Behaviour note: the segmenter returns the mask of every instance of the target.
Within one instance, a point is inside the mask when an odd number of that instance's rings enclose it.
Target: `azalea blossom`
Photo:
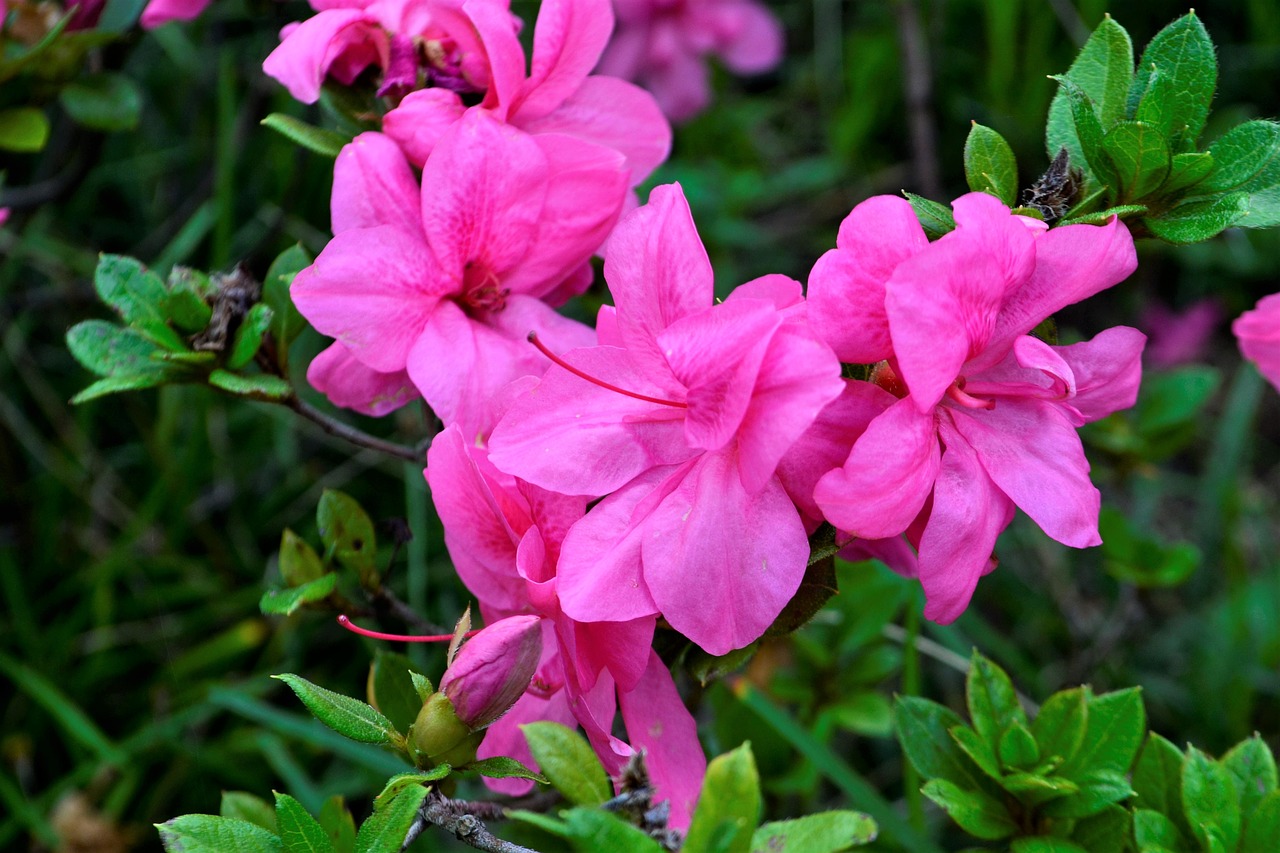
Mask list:
[[[1254,308],[1235,320],[1232,329],[1238,340],[1241,351],[1245,358],[1255,363],[1262,374],[1273,386],[1280,390],[1280,294],[1274,294],[1261,299]]]
[[[675,122],[685,121],[705,109],[712,95],[706,57],[715,56],[736,74],[757,74],[770,70],[780,62],[783,51],[782,25],[763,3],[752,0],[613,0],[619,23],[599,66],[600,73],[635,81],[653,94],[668,117]]]
[[[558,567],[558,589],[565,614],[584,622],[640,619],[660,613],[675,629],[712,654],[722,654],[758,639],[794,594],[805,572],[809,549],[804,523],[777,474],[781,460],[843,386],[835,356],[808,328],[799,283],[778,274],[743,284],[723,304],[715,304],[712,271],[679,184],[655,188],[648,204],[625,217],[609,241],[604,271],[617,308],[602,310],[597,328],[600,346],[568,352],[530,391],[516,401],[493,432],[490,459],[497,468],[556,493],[604,497],[566,536]]]
[[[676,691],[669,671],[650,647],[655,624],[653,615],[624,622],[582,623],[565,615],[559,603],[557,567],[564,536],[586,511],[586,499],[552,493],[499,472],[488,461],[484,450],[465,439],[456,425],[437,435],[429,451],[427,475],[445,531],[445,541],[462,581],[477,598],[487,623],[522,613],[543,617],[543,657],[529,689],[508,713],[490,727],[478,753],[481,758],[504,754],[535,764],[519,725],[544,719],[582,727],[610,773],[616,776],[635,748],[644,748],[659,798],[670,800],[673,827],[687,825],[705,770],[705,759],[697,740],[695,724]],[[492,787],[513,794],[525,793],[531,784],[522,780],[492,780]],[[613,719],[620,708],[632,745],[612,736]]]
[[[367,369],[368,388],[344,390],[369,408],[404,400],[403,372],[445,423],[460,421],[472,436],[492,424],[491,408],[497,391],[518,376],[541,373],[548,361],[524,340],[533,329],[564,350],[594,341],[590,328],[557,314],[549,303],[561,301],[590,282],[588,260],[612,229],[626,194],[626,173],[616,152],[554,133],[531,137],[478,111],[463,118],[445,134],[424,169],[421,187],[396,144],[382,134],[364,133],[342,150],[336,167],[332,211],[335,236],[314,263],[296,276],[291,291],[298,308],[317,330],[334,338]],[[325,385],[363,380],[357,375],[342,379],[330,370]]]
[[[141,15],[140,22],[143,28],[152,29],[174,20],[185,21],[193,20],[201,14],[212,0],[149,0]]]
[[[844,464],[819,480],[814,498],[828,520],[839,529],[867,541],[884,540],[906,532],[919,553],[915,570],[927,594],[926,617],[948,623],[965,609],[980,575],[989,569],[995,540],[1019,506],[1051,537],[1074,548],[1098,544],[1099,492],[1093,487],[1076,427],[1131,405],[1136,397],[1144,335],[1127,327],[1113,328],[1084,343],[1054,347],[1028,334],[1055,311],[1125,279],[1137,265],[1131,236],[1115,217],[1105,226],[1075,225],[1045,231],[1043,223],[1016,216],[991,196],[975,192],[953,202],[957,230],[930,244],[906,200],[879,196],[857,206],[842,225],[836,247],[813,267],[809,292],[812,321],[844,362],[877,363],[872,379],[899,399],[865,428]]]

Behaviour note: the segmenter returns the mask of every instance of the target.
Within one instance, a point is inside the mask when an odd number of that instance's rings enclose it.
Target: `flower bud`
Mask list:
[[[503,715],[522,695],[528,686],[540,662],[542,647],[540,617],[526,615],[503,619],[483,629],[465,643],[442,678],[440,689],[451,701],[460,721],[473,731],[486,727]]]
[[[459,719],[449,698],[438,691],[430,696],[419,713],[410,731],[410,743],[415,754],[426,758],[427,762],[417,762],[423,766],[447,763],[454,767],[461,767],[474,762],[479,744],[483,737],[483,733],[474,731]]]

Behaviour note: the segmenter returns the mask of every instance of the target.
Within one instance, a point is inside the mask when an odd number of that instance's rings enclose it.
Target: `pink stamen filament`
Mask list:
[[[536,332],[531,331],[528,335],[528,340],[552,362],[579,377],[591,383],[623,395],[648,402],[680,408],[688,408],[686,403],[645,395],[616,386],[592,376],[568,363],[555,354],[539,340]]]
[[[354,633],[374,639],[403,642],[451,642],[454,635],[450,634],[434,635],[404,635],[379,632],[357,626],[344,614],[337,617],[338,623],[346,629]],[[479,630],[468,631],[464,636],[469,637],[474,636]]]
[[[945,394],[962,407],[973,409],[994,409],[995,401],[978,398],[965,393],[962,389],[963,379],[960,379],[949,387]]]

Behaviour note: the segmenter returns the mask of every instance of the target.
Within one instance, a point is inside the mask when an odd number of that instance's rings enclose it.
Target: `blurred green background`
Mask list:
[[[98,251],[135,255],[162,272],[175,264],[226,270],[241,260],[259,277],[278,252],[299,242],[315,253],[327,240],[331,164],[257,124],[272,110],[322,122],[319,109],[299,106],[259,69],[281,26],[308,14],[305,4],[218,0],[200,22],[117,39],[89,57],[89,68],[123,71],[142,91],[139,127],[110,135],[76,126],[57,103],[58,88],[82,65],[0,83],[0,107],[43,103],[54,131],[40,155],[0,154],[11,220],[0,232],[0,847],[5,850],[158,850],[152,823],[190,812],[216,812],[221,790],[288,791],[314,810],[326,795],[345,794],[359,818],[396,762],[325,733],[268,674],[289,671],[354,695],[362,690],[372,648],[318,612],[268,619],[256,609],[285,526],[316,542],[314,509],[322,488],[340,488],[359,498],[377,522],[406,518],[415,538],[393,556],[389,533],[381,549],[391,587],[432,622],[451,624],[468,600],[453,575],[419,467],[351,448],[283,410],[185,386],[121,395],[73,408],[66,401],[92,379],[68,355],[63,338],[72,323],[108,315],[90,286]],[[1085,441],[1104,502],[1104,547],[1075,552],[1050,541],[1022,516],[1000,541],[1000,569],[982,581],[969,612],[951,627],[923,626],[919,691],[954,705],[972,646],[1001,663],[1032,700],[1082,681],[1101,689],[1142,685],[1153,730],[1217,753],[1256,730],[1277,745],[1280,709],[1280,398],[1240,361],[1226,321],[1280,286],[1280,235],[1234,230],[1201,247],[1140,246],[1141,268],[1130,281],[1058,317],[1063,339],[1085,338],[1115,323],[1137,324],[1153,303],[1180,309],[1210,297],[1224,318],[1192,363],[1149,370],[1139,407],[1089,429]],[[1095,0],[901,0],[771,4],[788,29],[788,57],[778,72],[743,82],[717,71],[715,107],[677,131],[674,155],[653,182],[682,181],[724,290],[766,271],[804,278],[853,204],[873,194],[912,190],[944,201],[965,191],[961,152],[971,119],[998,129],[1016,150],[1024,187],[1047,166],[1042,129],[1054,82],[1108,6]],[[744,674],[761,692],[693,686],[691,697],[712,754],[752,740],[775,818],[852,804],[840,775],[851,767],[892,800],[902,796],[902,758],[888,731],[889,696],[903,687],[903,627],[920,607],[912,586],[873,566],[842,566],[842,594],[799,635],[767,645]],[[1218,45],[1222,79],[1207,140],[1242,118],[1280,115],[1280,7],[1268,0],[1198,4],[1197,9]],[[1152,0],[1112,10],[1140,46],[1186,7]],[[414,442],[428,426],[414,409],[378,422],[338,413],[370,432]],[[296,377],[323,342],[310,332],[294,352]],[[69,833],[93,825],[101,846],[72,847]],[[415,650],[428,674],[439,673],[439,652]],[[531,22],[538,4],[517,0],[512,8]],[[817,743],[818,762],[796,751]]]

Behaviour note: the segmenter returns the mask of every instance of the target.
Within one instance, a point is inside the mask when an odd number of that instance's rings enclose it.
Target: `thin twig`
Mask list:
[[[375,612],[379,615],[386,613],[394,616],[406,624],[427,634],[448,634],[449,630],[432,622],[419,614],[410,606],[384,586],[369,596]]]
[[[915,0],[898,0],[895,4],[902,52],[904,92],[906,103],[914,169],[923,195],[930,198],[939,198],[941,191],[936,152],[936,132],[932,113],[931,94],[931,72],[926,41],[921,25],[919,11]]]
[[[916,648],[919,653],[967,676],[970,668],[970,661],[966,658],[934,641],[918,635],[915,639]],[[906,644],[907,632],[903,627],[887,623],[882,629],[882,636],[898,644]],[[1039,705],[1024,694],[1015,690],[1017,696],[1024,707],[1033,715],[1039,712]]]
[[[532,849],[499,838],[490,833],[481,820],[469,811],[478,804],[460,801],[453,801],[432,790],[424,802],[402,845],[402,851],[419,836],[428,824],[437,826],[451,833],[459,840],[476,849],[493,853],[538,853]]]
[[[293,396],[282,403],[298,414],[321,427],[325,432],[360,447],[369,449],[412,462],[419,463],[424,461],[426,446],[411,447],[372,436],[356,428],[336,420],[297,397]]]

